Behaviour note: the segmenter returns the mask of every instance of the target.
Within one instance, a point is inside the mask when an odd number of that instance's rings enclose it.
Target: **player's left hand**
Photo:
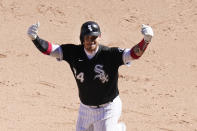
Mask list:
[[[154,34],[152,28],[150,26],[142,24],[142,26],[141,31],[144,36],[144,40],[146,43],[150,43],[152,38]]]

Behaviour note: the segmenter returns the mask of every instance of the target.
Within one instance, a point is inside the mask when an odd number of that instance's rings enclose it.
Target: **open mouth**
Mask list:
[[[97,44],[95,43],[90,43],[92,44],[88,44],[88,46],[95,46]]]

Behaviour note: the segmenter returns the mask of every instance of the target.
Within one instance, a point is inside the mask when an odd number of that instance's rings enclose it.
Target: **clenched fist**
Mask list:
[[[150,43],[152,38],[154,34],[152,28],[150,26],[142,24],[142,26],[141,31],[144,36],[144,40],[146,43]]]

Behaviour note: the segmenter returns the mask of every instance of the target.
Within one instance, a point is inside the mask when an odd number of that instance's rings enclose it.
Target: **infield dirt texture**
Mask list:
[[[120,74],[119,83],[120,96],[123,103],[123,112],[120,120],[126,123],[128,131],[197,131],[197,0],[95,0],[97,1],[89,0],[0,0],[0,131],[75,131],[75,127],[78,113],[79,101],[77,87],[73,75],[66,62],[58,62],[54,58],[41,54],[35,47],[26,34],[28,27],[38,21],[40,21],[39,36],[53,43],[61,44],[66,43],[72,43],[79,44],[79,36],[81,24],[89,20],[95,21],[100,25],[102,33],[102,44],[124,48],[130,48],[140,41],[143,37],[140,32],[141,28],[141,24],[149,24],[153,29],[155,34],[151,43],[142,57],[137,61],[132,62],[131,67],[122,66],[119,71]]]

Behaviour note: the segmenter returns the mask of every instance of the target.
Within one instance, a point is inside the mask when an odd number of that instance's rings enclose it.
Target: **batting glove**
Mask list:
[[[33,40],[35,40],[37,36],[38,32],[38,27],[39,29],[40,23],[38,22],[35,24],[31,25],[28,29],[27,33],[29,37]]]
[[[144,36],[144,40],[146,43],[150,43],[152,38],[154,34],[152,28],[150,26],[142,24],[142,26],[141,31]]]

